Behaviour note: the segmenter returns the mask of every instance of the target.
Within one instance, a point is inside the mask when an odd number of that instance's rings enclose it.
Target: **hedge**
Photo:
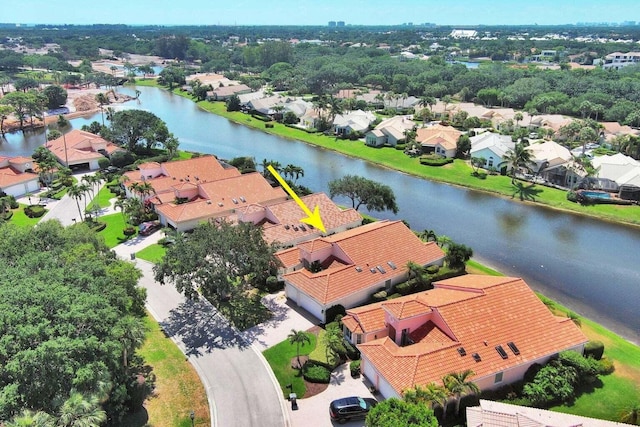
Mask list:
[[[601,360],[605,349],[604,344],[600,341],[588,341],[584,348],[584,357],[591,357],[597,360]]]
[[[420,163],[424,165],[431,166],[442,166],[453,162],[455,160],[452,158],[445,158],[437,157],[439,158],[423,156],[421,157],[420,158]]]
[[[303,376],[306,381],[314,383],[330,383],[331,372],[328,368],[315,361],[307,361],[303,368]]]
[[[39,205],[31,205],[25,207],[24,210],[25,215],[26,215],[30,218],[38,218],[42,217],[45,213],[46,211],[44,207]]]

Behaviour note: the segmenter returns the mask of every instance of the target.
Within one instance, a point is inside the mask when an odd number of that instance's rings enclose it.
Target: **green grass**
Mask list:
[[[304,380],[300,372],[296,369],[292,368],[291,363],[292,359],[296,357],[296,345],[293,345],[286,340],[264,351],[263,355],[271,367],[279,383],[284,396],[288,397],[289,389],[285,386],[292,383],[293,389],[293,393],[296,393],[298,397],[303,397],[306,391]],[[308,355],[316,348],[317,342],[317,338],[315,334],[307,333],[311,342],[300,347],[300,355]]]
[[[18,208],[13,210],[13,214],[9,222],[17,225],[23,227],[32,227],[40,221],[43,217],[37,218],[31,218],[27,216],[24,212],[24,208],[29,205],[20,204]]]
[[[96,204],[100,208],[105,208],[111,205],[110,200],[117,197],[106,187],[108,186],[103,186],[100,190],[96,196],[87,207],[87,210],[90,211]]]
[[[166,253],[166,248],[161,245],[156,243],[146,247],[136,253],[136,257],[153,263],[155,264],[160,262]]]
[[[502,276],[503,274],[489,267],[472,260],[469,260],[466,264],[466,271],[470,274],[484,274],[494,276]]]
[[[194,153],[187,151],[178,150],[177,155],[173,160],[182,160],[191,159]]]
[[[511,178],[499,175],[489,175],[482,179],[473,175],[473,170],[465,161],[457,159],[451,164],[439,167],[433,167],[421,165],[418,158],[412,158],[392,147],[373,148],[367,146],[361,141],[342,140],[320,134],[313,134],[273,122],[273,128],[266,128],[263,122],[241,112],[226,112],[226,105],[222,102],[201,101],[196,103],[204,110],[226,118],[232,121],[275,135],[304,142],[376,163],[389,168],[427,179],[471,188],[526,202],[534,202],[558,209],[612,221],[640,225],[640,209],[635,206],[611,205],[599,204],[601,205],[583,206],[566,200],[566,191],[518,181],[520,187],[511,185]],[[174,94],[193,100],[189,94],[178,89],[173,89]],[[150,86],[163,87],[154,82]]]
[[[330,364],[334,363],[335,360],[332,359],[331,362],[327,357],[327,347],[323,343],[323,339],[326,334],[326,330],[322,329],[317,333],[317,343],[315,348],[309,355],[310,359]]]
[[[158,324],[151,316],[147,316],[144,321],[148,329],[145,342],[138,352],[144,359],[147,364],[151,366],[156,377],[156,385],[154,396],[145,402],[145,410],[129,415],[122,422],[122,427],[134,427],[151,426],[155,427],[192,426],[189,414],[193,410],[196,416],[194,425],[201,426],[211,425],[206,393],[193,366],[187,362],[185,356],[175,344],[163,334]]]
[[[105,239],[106,244],[109,248],[113,248],[119,244],[131,238],[135,237],[135,235],[128,238],[123,234],[123,230],[126,226],[123,216],[119,213],[112,214],[99,217],[97,221],[106,223],[107,227],[98,233]]]

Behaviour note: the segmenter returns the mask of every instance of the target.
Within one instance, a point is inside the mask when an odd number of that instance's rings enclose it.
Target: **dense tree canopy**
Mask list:
[[[352,203],[352,207],[357,210],[363,205],[370,211],[379,211],[390,210],[394,213],[398,213],[398,209],[393,191],[389,186],[373,181],[363,177],[351,175],[347,175],[342,178],[334,180],[329,182],[330,197],[341,196],[349,198]]]
[[[140,370],[140,360],[133,355],[144,334],[141,318],[144,314],[145,292],[136,286],[141,273],[131,264],[118,259],[89,228],[82,223],[65,229],[56,221],[47,221],[32,229],[6,224],[0,226],[0,272],[0,397],[0,420],[6,420],[26,408],[56,414],[63,412],[62,404],[76,392],[85,396],[104,395],[103,406],[111,420],[117,420],[128,408],[135,385],[134,374]]]
[[[265,242],[260,228],[250,223],[241,223],[234,225],[224,221],[214,223],[203,223],[187,236],[179,235],[175,243],[169,247],[163,260],[154,267],[155,279],[161,283],[170,282],[174,283],[177,289],[188,297],[196,297],[200,291],[207,298],[217,299],[230,297],[241,291],[249,284],[262,284],[275,270],[274,247]]]
[[[164,144],[169,136],[169,132],[164,121],[151,112],[133,109],[131,110],[124,110],[115,112],[112,116],[111,121],[111,136],[114,142],[118,143],[132,152],[141,146],[150,151],[157,143]]]

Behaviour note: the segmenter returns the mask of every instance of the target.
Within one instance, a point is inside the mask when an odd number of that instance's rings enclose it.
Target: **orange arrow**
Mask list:
[[[325,227],[321,218],[318,206],[315,206],[313,213],[290,187],[271,165],[268,165],[267,168],[280,184],[282,187],[293,199],[297,203],[307,216],[307,218],[300,219],[300,221],[310,225],[326,233]]]

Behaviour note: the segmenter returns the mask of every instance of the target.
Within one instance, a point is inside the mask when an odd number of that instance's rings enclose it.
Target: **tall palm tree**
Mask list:
[[[95,396],[90,396],[86,397],[77,392],[72,392],[69,398],[63,404],[60,410],[60,414],[57,425],[60,427],[98,427],[106,421],[106,412],[100,406],[99,399]]]
[[[520,112],[516,112],[514,115],[514,120],[516,124],[516,126],[517,128],[519,123],[523,118],[523,114]]]
[[[67,192],[69,196],[75,199],[79,214],[80,219],[82,219],[82,211],[79,202],[82,198],[84,194],[84,190],[79,186],[77,184],[73,184],[68,190]]]
[[[461,398],[463,394],[476,394],[480,392],[479,386],[468,379],[476,374],[472,370],[468,369],[461,372],[456,372],[448,374],[443,378],[443,382],[445,389],[455,398],[456,404],[455,411],[456,417],[459,413]]]
[[[138,319],[131,316],[127,316],[120,319],[114,329],[114,333],[122,344],[123,358],[123,366],[128,367],[128,356],[141,346],[145,338],[146,330],[143,323]]]
[[[498,164],[499,167],[506,165],[512,178],[511,181],[512,185],[515,185],[515,179],[516,173],[519,169],[523,168],[530,172],[535,167],[535,163],[533,161],[531,151],[522,143],[520,142],[515,144],[514,148],[507,151],[503,157],[503,161]]]
[[[59,130],[62,134],[64,146],[65,154],[65,166],[69,167],[68,160],[68,154],[67,150],[66,137],[64,132],[63,129],[69,125],[69,121],[62,115],[59,115],[57,121],[57,125]]]
[[[343,341],[343,335],[342,331],[339,327],[334,324],[327,328],[323,337],[323,343],[326,348],[326,352],[327,360],[330,361],[336,360],[338,356],[340,350],[344,348]]]
[[[298,366],[301,367],[300,360],[300,345],[304,346],[307,343],[311,343],[310,337],[307,334],[307,333],[301,330],[296,331],[295,329],[291,329],[289,336],[288,334],[288,339],[291,344],[296,344],[297,356]]]

